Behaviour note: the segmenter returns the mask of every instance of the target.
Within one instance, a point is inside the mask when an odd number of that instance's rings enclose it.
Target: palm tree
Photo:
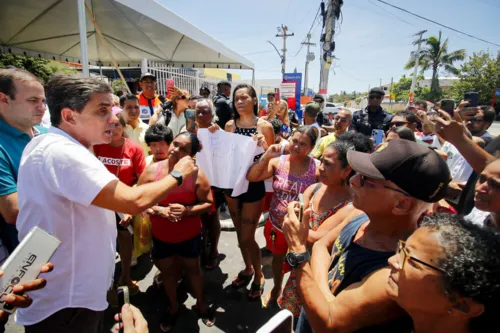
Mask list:
[[[424,44],[418,56],[419,60],[419,66],[421,69],[422,74],[427,70],[432,69],[431,94],[431,99],[439,99],[441,95],[441,88],[440,90],[438,75],[441,68],[450,73],[457,75],[460,71],[452,65],[456,62],[464,60],[466,56],[466,51],[463,49],[458,50],[448,53],[448,37],[442,42],[442,34],[440,30],[439,37],[432,36],[422,40]],[[408,70],[414,68],[416,59],[413,56],[406,65],[404,69]],[[418,44],[417,40],[414,44]]]

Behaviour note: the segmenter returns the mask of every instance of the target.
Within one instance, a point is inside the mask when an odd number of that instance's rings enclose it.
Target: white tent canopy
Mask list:
[[[174,67],[241,69],[254,69],[254,64],[188,22],[153,0],[85,0],[108,43],[110,50],[120,67],[139,67],[143,59],[164,62]],[[0,19],[0,44],[4,52],[21,53],[70,62],[77,62],[81,61],[77,0],[1,0]],[[89,63],[96,65],[112,66],[112,59],[98,37],[91,18],[87,15],[86,19],[88,52]]]

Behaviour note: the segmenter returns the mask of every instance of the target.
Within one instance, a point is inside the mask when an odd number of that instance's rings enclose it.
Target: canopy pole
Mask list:
[[[255,69],[252,69],[252,86],[255,86]]]
[[[107,42],[104,37],[99,26],[96,21],[90,9],[86,4],[85,7],[86,11],[87,9],[88,14],[91,19],[97,34],[97,35],[100,39],[105,49],[109,55],[111,59],[114,66],[123,82],[126,86],[127,92],[131,95],[131,91],[119,67],[117,62],[114,57],[109,48]],[[81,1],[85,1],[83,0],[78,0]]]
[[[89,71],[88,51],[87,36],[86,23],[85,4],[85,0],[78,0],[78,16],[79,26],[80,42],[81,56],[82,68],[82,72],[84,76],[90,76]]]

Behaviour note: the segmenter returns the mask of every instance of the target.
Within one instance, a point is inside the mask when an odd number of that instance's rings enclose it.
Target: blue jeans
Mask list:
[[[313,333],[312,329],[309,323],[305,312],[303,308],[302,309],[296,326],[295,333]]]

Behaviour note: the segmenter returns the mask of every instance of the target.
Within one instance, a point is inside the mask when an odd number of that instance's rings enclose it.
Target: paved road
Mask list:
[[[184,304],[173,333],[183,333],[254,332],[276,313],[277,309],[262,309],[259,302],[248,302],[245,289],[235,290],[230,287],[231,281],[243,267],[235,232],[222,232],[219,249],[222,259],[220,267],[211,271],[205,272],[205,290],[209,300],[217,304],[216,324],[211,328],[206,327],[191,309],[195,302],[189,294],[184,293],[179,296],[180,302]],[[149,324],[150,333],[162,332],[159,328],[159,320],[165,309],[168,302],[163,291],[152,287],[153,277],[157,271],[147,256],[141,256],[138,265],[133,270],[133,279],[138,280],[140,285],[141,293],[130,300],[134,305],[139,306]],[[263,251],[264,271],[266,279],[266,292],[272,288],[271,258],[266,251]],[[103,332],[109,332],[113,324],[113,315],[117,312],[117,308],[109,308],[106,312],[106,324]],[[12,317],[6,327],[6,333],[23,333],[24,329],[13,322]],[[261,248],[265,248],[265,241],[263,235],[263,228],[259,228],[256,233],[256,237]],[[117,273],[120,268],[117,264]]]

